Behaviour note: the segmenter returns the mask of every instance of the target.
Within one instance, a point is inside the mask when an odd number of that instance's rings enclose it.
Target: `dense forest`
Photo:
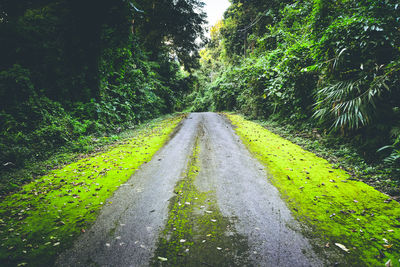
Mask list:
[[[7,191],[29,177],[21,177],[6,186],[6,174],[47,158],[56,151],[88,152],[92,149],[98,136],[111,135],[141,122],[182,108],[182,96],[189,91],[193,83],[192,70],[198,66],[198,50],[200,43],[195,39],[203,37],[204,14],[199,10],[204,4],[197,0],[183,1],[170,1],[166,0],[150,1],[141,0],[137,1],[63,1],[16,1],[6,0],[0,2],[0,42],[2,46],[0,53],[0,176],[2,180],[1,192]]]
[[[233,0],[221,19],[206,32],[207,17],[204,0],[1,0],[0,5],[0,205],[0,266],[200,266],[299,266],[399,266],[400,226],[400,5],[399,0]]]
[[[232,111],[244,114],[251,118],[273,121],[326,137],[329,145],[349,144],[365,162],[383,166],[384,173],[394,178],[399,176],[400,152],[400,49],[400,7],[396,0],[328,1],[324,0],[268,1],[253,0],[249,1],[231,0],[231,4],[224,16],[210,31],[210,40],[204,37],[205,14],[202,10],[204,4],[201,0],[171,1],[164,0],[76,1],[18,1],[4,0],[0,5],[0,40],[2,44],[0,68],[0,155],[2,183],[1,191],[5,193],[30,178],[25,175],[10,175],[18,178],[9,183],[8,175],[50,157],[55,152],[88,152],[106,136],[111,136],[146,120],[177,111]]]
[[[316,136],[323,136],[330,140],[327,145],[347,144],[353,148],[363,161],[384,166],[385,172],[394,177],[399,177],[400,148],[400,4],[396,0],[328,1],[324,0],[272,1],[253,0],[249,1],[232,0],[231,5],[225,13],[224,18],[211,29],[211,40],[201,52],[201,67],[197,72],[198,82],[194,90],[187,99],[193,111],[216,110],[228,110],[241,113],[255,119],[270,120],[295,127]]]

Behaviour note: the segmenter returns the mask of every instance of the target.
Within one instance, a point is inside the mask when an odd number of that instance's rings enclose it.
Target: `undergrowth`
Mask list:
[[[340,137],[324,132],[305,123],[295,123],[286,121],[272,117],[271,119],[255,121],[265,127],[269,130],[299,145],[305,149],[313,152],[331,162],[335,167],[344,169],[351,174],[352,178],[361,180],[372,186],[380,191],[388,194],[397,200],[400,196],[400,174],[398,170],[383,162],[372,162],[366,159],[365,155],[357,144],[352,144],[352,138]]]
[[[59,147],[46,147],[46,144],[38,145],[35,152],[29,152],[25,157],[24,162],[19,165],[15,165],[14,162],[9,162],[9,165],[4,166],[0,166],[0,197],[3,197],[10,193],[17,191],[23,184],[31,181],[47,173],[52,170],[63,166],[73,161],[86,156],[91,153],[96,153],[106,149],[109,145],[113,145],[117,142],[122,141],[136,134],[136,131],[147,127],[151,127],[156,123],[166,118],[170,118],[172,115],[166,115],[154,120],[144,122],[140,124],[127,123],[117,128],[106,131],[103,128],[102,132],[93,133],[88,135],[84,134],[67,141]],[[18,145],[29,150],[29,145],[23,144]]]

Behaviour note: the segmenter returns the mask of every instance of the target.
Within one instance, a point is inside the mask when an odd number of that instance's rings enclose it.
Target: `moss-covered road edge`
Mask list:
[[[261,163],[265,165],[272,176],[271,181],[279,190],[296,218],[309,227],[306,233],[312,237],[319,240],[318,244],[314,244],[317,249],[328,254],[333,250],[344,255],[340,261],[343,265],[359,266],[382,266],[390,260],[393,266],[400,266],[400,205],[395,201],[391,201],[388,196],[361,182],[351,180],[351,175],[340,169],[334,169],[329,162],[279,136],[272,133],[258,124],[249,121],[238,115],[226,115],[230,120],[242,141]]]
[[[0,258],[1,266],[45,266],[52,265],[57,254],[71,245],[72,241],[90,225],[96,218],[99,210],[118,187],[129,179],[134,172],[143,164],[151,160],[154,154],[167,142],[177,126],[186,115],[179,115],[165,120],[153,122],[147,127],[137,130],[132,137],[104,152],[84,158],[46,175],[22,187],[20,191],[3,199],[0,205]]]

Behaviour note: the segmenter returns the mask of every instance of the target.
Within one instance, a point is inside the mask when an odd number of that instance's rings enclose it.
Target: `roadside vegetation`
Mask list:
[[[248,148],[267,168],[271,176],[270,180],[279,190],[291,209],[294,216],[308,227],[304,228],[305,234],[317,240],[313,243],[316,250],[326,254],[333,250],[342,250],[343,258],[337,261],[347,266],[379,266],[389,262],[389,266],[397,266],[400,258],[399,248],[400,244],[400,204],[371,187],[354,179],[351,175],[312,153],[269,131],[260,125],[246,120],[237,115],[229,115],[237,133]]]
[[[400,42],[400,6],[396,0],[380,1],[365,0],[359,1],[348,1],[306,0],[288,1],[232,0],[231,5],[225,13],[224,18],[211,29],[211,40],[201,52],[201,67],[196,74],[199,81],[194,90],[187,98],[188,109],[192,111],[234,111],[245,115],[250,118],[266,121],[272,125],[288,126],[293,134],[309,133],[316,140],[327,140],[350,159],[355,158],[355,166],[365,170],[372,180],[386,184],[381,188],[392,195],[399,195],[400,167],[400,52],[399,48]]]
[[[317,128],[313,128],[308,124],[293,124],[287,121],[283,123],[279,118],[273,117],[266,119],[252,120],[274,133],[294,143],[299,145],[304,149],[313,153],[327,160],[337,168],[343,169],[351,175],[353,179],[365,182],[378,190],[391,196],[393,200],[399,201],[400,195],[400,180],[393,173],[391,168],[384,162],[376,162],[372,164],[365,159],[365,154],[360,151],[358,146],[353,143],[351,139],[343,137],[339,138],[336,135],[319,132]]]
[[[20,191],[3,198],[0,204],[0,261],[7,266],[22,266],[26,265],[37,266],[51,265],[57,253],[68,247],[76,237],[87,229],[96,218],[98,212],[102,206],[107,204],[107,200],[119,186],[123,185],[141,165],[151,160],[152,156],[159,150],[168,139],[174,129],[185,116],[181,115],[161,120],[156,120],[139,129],[132,132],[128,136],[101,152],[86,156],[62,168],[54,170],[30,183],[23,186]]]
[[[46,172],[39,166],[44,161],[48,161],[51,166],[53,161],[63,162],[70,153],[87,153],[100,144],[108,143],[109,138],[144,121],[181,110],[182,97],[193,86],[193,78],[190,73],[196,66],[198,56],[196,38],[202,36],[205,15],[197,10],[201,3],[193,0],[188,4],[175,5],[169,1],[156,1],[132,0],[84,2],[63,0],[57,1],[12,1],[6,0],[0,2],[0,59],[0,195],[18,190],[22,184]],[[181,18],[172,21],[169,16]]]
[[[95,220],[97,213],[109,196],[161,147],[184,115],[163,116],[183,111],[227,111],[242,114],[290,140],[328,159],[330,163],[255,124],[234,115],[229,115],[243,141],[273,175],[273,182],[279,189],[297,218],[311,227],[308,233],[313,237],[319,236],[317,250],[340,250],[348,264],[362,262],[366,265],[399,264],[399,213],[400,179],[400,5],[397,0],[336,0],[230,0],[231,4],[224,16],[210,31],[211,39],[207,41],[204,35],[205,16],[202,0],[120,0],[116,1],[36,0],[5,0],[0,3],[0,183],[0,263],[6,265],[44,265],[52,263],[57,253],[64,249]],[[213,203],[208,207],[212,213],[198,215],[196,210],[210,194],[197,191],[193,185],[198,170],[196,148],[186,177],[175,186],[179,194],[171,201],[169,221],[160,241],[154,264],[164,264],[164,257],[177,264],[186,264],[173,253],[182,253],[206,234],[205,242],[225,242],[221,227],[229,226],[228,220],[222,217]],[[204,220],[218,217],[222,225],[205,224]],[[198,226],[202,237],[185,235]],[[195,225],[185,221],[190,215],[195,219]],[[385,196],[360,180],[391,196]],[[143,123],[155,118],[160,118],[148,124]],[[195,205],[179,205],[184,201]],[[208,249],[200,244],[196,249]]]

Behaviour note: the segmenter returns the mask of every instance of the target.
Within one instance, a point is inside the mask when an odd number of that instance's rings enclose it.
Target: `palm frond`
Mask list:
[[[317,92],[318,101],[316,104],[315,112],[313,116],[323,121],[332,121],[332,128],[336,129],[340,128],[357,129],[370,123],[376,108],[376,104],[375,103],[384,90],[390,90],[386,83],[387,79],[387,75],[376,76],[374,80],[368,84],[368,77],[362,77],[361,79],[355,80],[340,81],[324,87]]]

